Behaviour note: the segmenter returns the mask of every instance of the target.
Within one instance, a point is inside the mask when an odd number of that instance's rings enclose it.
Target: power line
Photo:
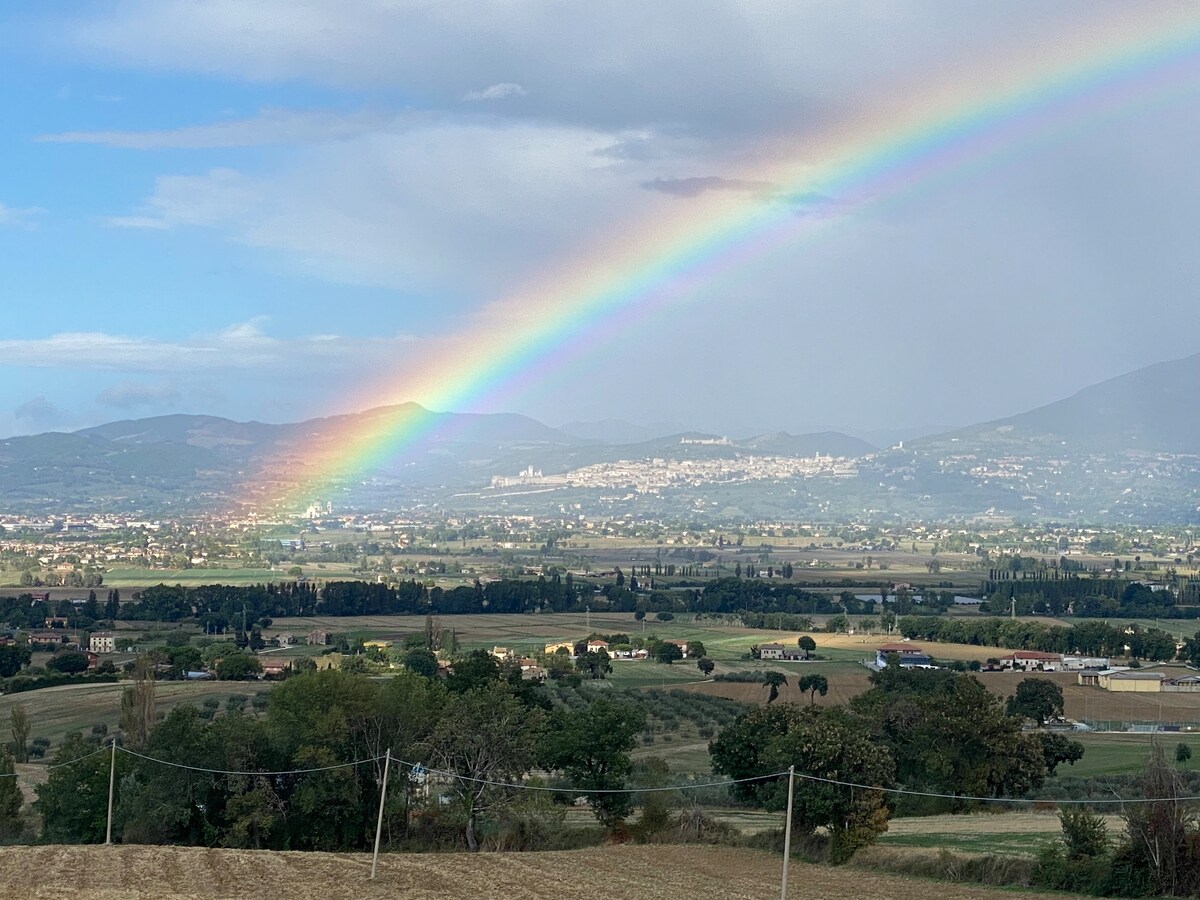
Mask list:
[[[118,750],[131,756],[169,767],[210,774],[216,774],[246,776],[259,776],[264,777],[315,773],[355,767],[365,764],[381,761],[384,756],[377,756],[345,763],[326,766],[292,770],[270,771],[246,771],[224,770],[195,766],[170,761],[145,755],[118,745]]]
[[[995,797],[943,793],[877,786],[826,778],[797,772],[796,778],[839,786],[855,788],[893,794],[944,799],[973,801],[977,802],[1076,805],[1123,804],[1164,802],[1200,802],[1200,796],[1170,797],[1165,798],[1105,799],[1066,799],[1044,798]]]
[[[50,771],[62,768],[66,768],[74,765],[100,753],[104,752],[109,748],[101,746],[86,754],[63,763],[48,765],[44,767],[44,771]],[[15,772],[0,774],[0,778],[6,777],[13,778],[19,777],[23,773]]]
[[[1000,797],[925,791],[867,784],[796,772],[794,778],[813,782],[896,795],[987,803],[1020,804],[1087,805],[1138,804],[1161,802],[1200,802],[1200,796],[1190,796],[1122,799],[1118,798],[1079,799]],[[395,762],[413,770],[464,782],[516,790],[579,795],[640,794],[708,789],[785,777],[789,774],[787,770],[750,777],[680,785],[639,788],[599,789],[534,785],[474,777],[426,766],[392,757]],[[116,749],[133,757],[168,767],[208,774],[263,777],[310,774],[352,768],[384,760],[383,755],[333,765],[290,770],[262,771],[227,770],[189,765],[154,757],[117,745]],[[86,754],[63,763],[44,766],[45,771],[67,768],[111,749],[101,746]],[[22,773],[15,772],[0,775],[11,778],[19,777]]]

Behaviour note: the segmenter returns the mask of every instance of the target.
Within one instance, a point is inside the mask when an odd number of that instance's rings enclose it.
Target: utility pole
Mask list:
[[[390,748],[388,748],[385,755],[385,764],[382,781],[380,803],[377,821],[377,828],[374,845],[370,879],[374,880],[376,876],[385,806],[390,765]]]
[[[114,798],[115,775],[116,748],[116,737],[114,736],[111,741],[110,775],[108,791],[107,819],[106,824],[106,836],[105,845],[111,845],[112,841],[113,802]]]
[[[781,888],[781,900],[787,900],[788,878],[790,862],[790,851],[794,797],[795,765],[790,765],[788,772],[788,796],[785,829],[784,854],[783,869]]]

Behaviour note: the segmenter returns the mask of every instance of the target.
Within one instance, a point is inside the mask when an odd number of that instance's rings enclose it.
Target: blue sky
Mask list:
[[[574,5],[398,0],[128,0],[110,3],[13,1],[0,7],[5,164],[0,180],[0,256],[5,326],[0,335],[0,435],[77,428],[113,419],[183,411],[280,422],[342,411],[356,387],[430,339],[463,330],[483,305],[587,247],[593,236],[689,202],[687,192],[660,189],[688,178],[719,185],[782,133],[802,137],[906,81],[933,80],[1005,47],[1066,40],[1082,18],[1110,14],[1121,4],[872,0],[778,4],[709,0]],[[1023,410],[1141,365],[1198,352],[1197,258],[1192,245],[1200,209],[1200,67],[1185,64],[1155,101],[1044,141],[910,197],[854,216],[818,247],[782,253],[672,320],[599,338],[543,383],[504,402],[551,424],[577,419],[669,420],[725,433],[841,427],[861,432],[961,424]]]

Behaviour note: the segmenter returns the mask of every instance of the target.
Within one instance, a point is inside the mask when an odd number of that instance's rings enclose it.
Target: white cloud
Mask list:
[[[18,208],[10,207],[0,203],[0,226],[9,226],[28,229],[35,227],[37,218],[44,214],[45,210],[36,207]]]
[[[296,110],[269,108],[250,118],[155,131],[81,131],[46,134],[36,138],[40,142],[91,144],[116,148],[146,150],[169,149],[206,149],[259,146],[282,143],[310,143],[341,140],[393,127],[402,128],[412,116],[387,115],[370,112],[346,113],[318,110]]]
[[[273,337],[262,330],[262,318],[232,325],[218,332],[175,341],[149,337],[90,332],[64,332],[41,338],[0,340],[0,366],[55,369],[62,368],[64,359],[70,359],[72,369],[132,373],[181,373],[231,370],[253,370],[265,374],[325,370],[346,370],[388,361],[398,352],[410,346],[413,339],[407,336],[367,338],[326,335],[285,338]]]
[[[521,85],[510,82],[503,82],[491,85],[481,90],[472,90],[464,94],[461,99],[465,102],[474,102],[500,100],[515,97],[527,96],[527,92]]]
[[[235,241],[285,255],[288,264],[328,280],[461,295],[482,291],[488,297],[558,254],[576,251],[595,233],[672,201],[639,188],[641,182],[677,171],[697,151],[695,142],[653,136],[660,155],[653,160],[615,159],[603,152],[627,138],[625,133],[539,123],[510,123],[488,118],[423,118],[395,131],[384,129],[345,140],[305,147],[292,155],[289,164],[267,174],[251,174],[223,167],[198,175],[167,175],[157,178],[153,193],[138,208],[107,219],[115,227],[171,229],[194,227],[214,229]]]

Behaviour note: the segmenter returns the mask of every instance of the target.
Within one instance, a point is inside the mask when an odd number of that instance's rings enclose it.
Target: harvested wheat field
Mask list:
[[[370,856],[364,855],[119,846],[15,847],[0,849],[0,897],[31,899],[79,896],[79,876],[86,880],[88,896],[97,900],[121,898],[242,898],[287,896],[291,900],[347,898],[421,898],[425,900],[461,900],[498,897],[556,900],[568,896],[575,898],[658,898],[690,900],[698,896],[762,900],[779,896],[780,858],[763,852],[711,847],[613,847],[581,851],[507,854],[389,854],[381,859],[378,880],[369,882]],[[1014,896],[1014,892],[980,887],[940,884],[843,868],[794,864],[790,877],[792,897],[851,898],[871,897],[924,898],[934,889],[941,900],[988,900]],[[1015,894],[1033,900],[1064,899],[1065,894]]]

